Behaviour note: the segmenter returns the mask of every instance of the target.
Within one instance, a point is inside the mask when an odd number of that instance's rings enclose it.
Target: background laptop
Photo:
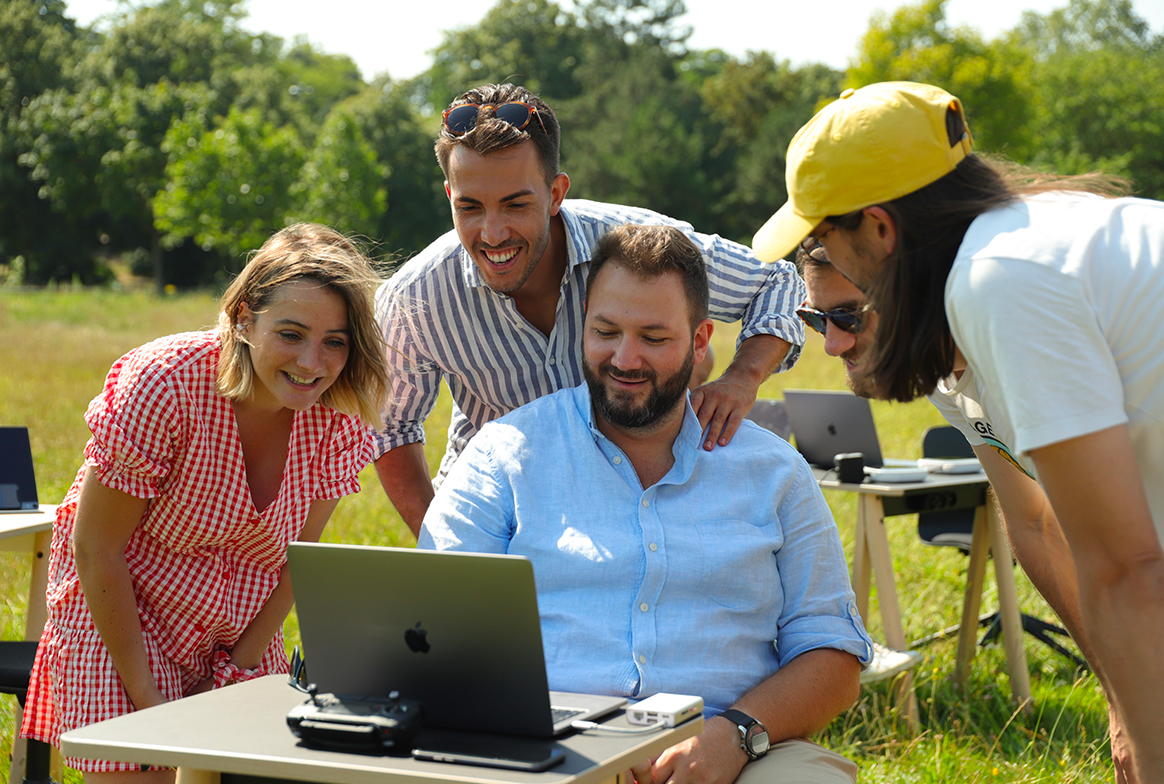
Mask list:
[[[810,390],[785,390],[783,394],[789,420],[797,448],[809,464],[822,468],[833,468],[835,454],[858,452],[864,454],[864,465],[875,468],[883,467],[883,460],[869,401],[849,392]]]
[[[27,427],[0,427],[0,512],[36,511],[39,507],[29,435]]]
[[[525,557],[332,544],[292,543],[287,551],[309,678],[323,692],[351,697],[388,695],[393,690],[424,705],[426,726],[548,737],[570,730],[570,722],[609,714],[627,702],[621,698],[552,692],[557,719],[551,709],[532,566]]]

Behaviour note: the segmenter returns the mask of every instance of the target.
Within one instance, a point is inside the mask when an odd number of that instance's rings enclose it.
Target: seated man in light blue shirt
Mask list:
[[[687,397],[688,377],[707,349],[713,323],[707,318],[707,279],[700,251],[678,228],[659,226],[621,226],[602,238],[589,267],[583,343],[585,385],[547,395],[483,427],[453,467],[424,518],[420,547],[525,555],[534,565],[551,689],[615,694],[638,700],[660,691],[703,696],[709,717],[703,733],[632,769],[638,783],[762,781],[855,781],[855,765],[802,738],[822,728],[857,698],[860,665],[870,658],[870,643],[858,616],[836,527],[809,467],[784,440],[746,421],[727,448],[702,450],[701,428]]]

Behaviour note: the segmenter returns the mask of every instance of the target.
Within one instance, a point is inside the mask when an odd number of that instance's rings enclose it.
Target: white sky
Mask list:
[[[248,29],[269,32],[288,40],[301,34],[327,53],[350,55],[367,80],[387,70],[392,79],[406,79],[427,69],[431,61],[430,51],[442,41],[442,31],[477,24],[494,2],[485,0],[256,0],[249,0]],[[906,3],[871,0],[686,0],[688,14],[680,20],[695,29],[688,45],[698,49],[720,48],[738,57],[750,50],[767,50],[794,63],[821,62],[842,70],[856,53],[858,42],[875,10],[891,11]],[[971,26],[989,39],[1016,25],[1025,9],[1043,14],[1067,4],[1067,0],[947,0],[946,15],[951,24]],[[67,0],[69,14],[86,26],[117,8],[118,0]],[[1154,32],[1164,32],[1164,0],[1133,0],[1134,11],[1148,22]]]

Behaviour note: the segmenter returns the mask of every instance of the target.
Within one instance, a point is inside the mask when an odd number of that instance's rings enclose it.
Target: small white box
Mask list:
[[[626,717],[629,724],[650,725],[662,722],[666,727],[675,727],[702,713],[704,702],[702,698],[698,696],[658,693],[626,708]]]

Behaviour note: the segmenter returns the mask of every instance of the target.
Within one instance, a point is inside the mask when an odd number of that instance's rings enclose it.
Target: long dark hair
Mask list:
[[[905,402],[931,394],[940,380],[952,373],[955,348],[944,305],[945,284],[961,242],[972,221],[981,214],[1027,195],[1057,191],[1079,191],[1109,196],[1123,195],[1129,190],[1126,180],[1097,173],[1067,177],[1039,173],[1002,160],[969,155],[950,173],[931,184],[891,202],[881,204],[895,223],[897,238],[894,250],[881,266],[881,272],[867,293],[879,316],[877,339],[871,351],[869,372],[879,397]],[[827,219],[841,229],[853,230],[861,221],[862,212]]]

